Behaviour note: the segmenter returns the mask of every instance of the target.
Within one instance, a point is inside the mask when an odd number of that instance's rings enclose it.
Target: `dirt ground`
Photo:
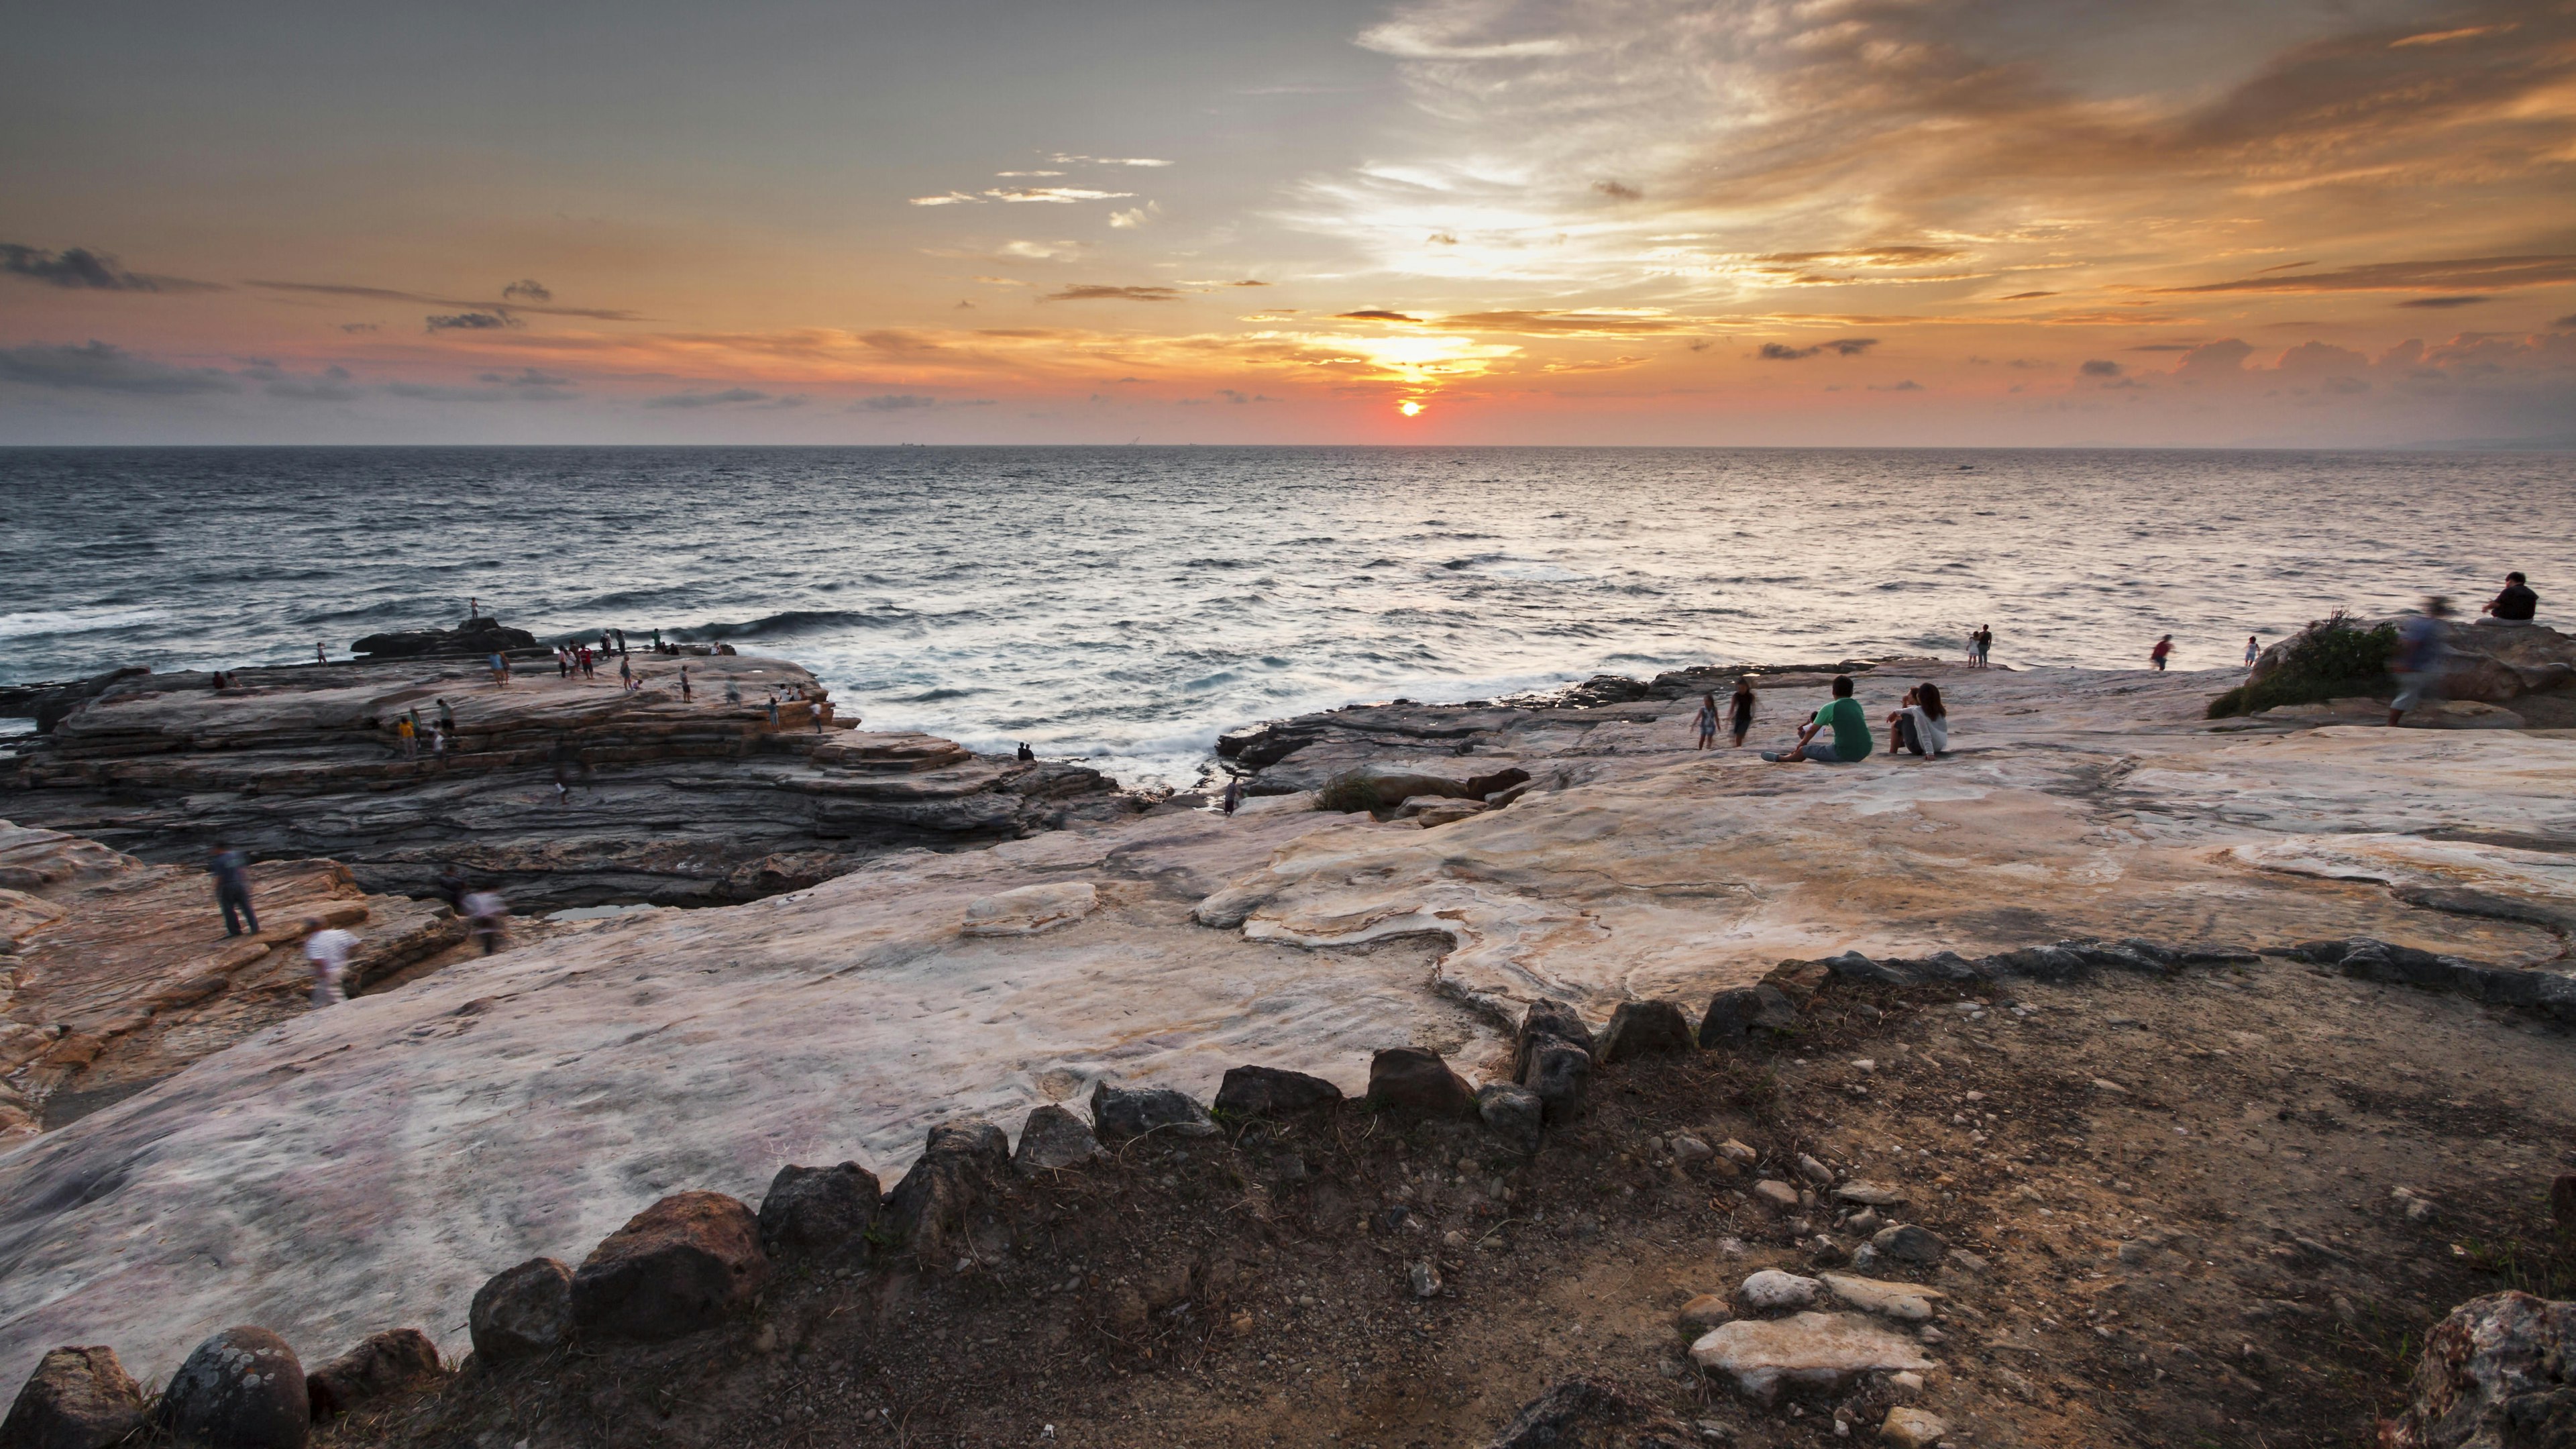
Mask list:
[[[1523,1160],[1476,1123],[1407,1122],[1354,1105],[1293,1124],[1231,1123],[1224,1141],[1136,1141],[1110,1163],[1023,1182],[975,1228],[975,1254],[959,1263],[781,1264],[758,1312],[724,1329],[662,1346],[583,1349],[377,1407],[318,1435],[318,1444],[523,1449],[563,1445],[1328,1445],[1340,1449],[1446,1449],[1487,1443],[1522,1404],[1568,1374],[1616,1379],[1708,1443],[1779,1446],[1873,1438],[1888,1406],[1908,1402],[1948,1420],[1951,1445],[2340,1446],[2372,1443],[2374,1417],[2394,1410],[2426,1329],[2459,1300],[2509,1287],[2569,1297],[2576,1255],[2552,1236],[2550,1180],[2576,1168],[2576,1078],[2564,1029],[2477,1004],[2268,960],[2163,979],[2107,974],[2056,986],[1824,987],[1786,1040],[1748,1052],[1645,1059],[1600,1070],[1587,1117]],[[1690,1365],[1675,1310],[1767,1266],[1811,1272],[1819,1233],[1845,1251],[1862,1241],[1827,1207],[1776,1216],[1745,1193],[1758,1176],[1795,1181],[1798,1153],[1906,1194],[1887,1218],[1928,1226],[1951,1252],[1919,1278],[1947,1294],[1923,1339],[1938,1366],[1918,1392],[1875,1378],[1833,1394],[1791,1392],[1766,1409]],[[1753,1172],[1674,1164],[1664,1149],[1679,1132],[1748,1143],[1763,1155]],[[1436,1264],[1437,1296],[1416,1298],[1409,1265]]]

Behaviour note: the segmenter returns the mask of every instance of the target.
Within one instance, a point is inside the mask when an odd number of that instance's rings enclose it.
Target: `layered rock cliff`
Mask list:
[[[986,843],[1130,808],[1109,779],[1081,765],[977,756],[943,739],[857,732],[810,673],[788,661],[736,655],[635,655],[601,659],[596,678],[560,677],[553,663],[521,659],[506,686],[474,659],[422,658],[175,675],[102,675],[0,783],[0,816],[84,835],[150,860],[188,860],[220,840],[260,858],[331,857],[367,890],[427,895],[449,869],[498,885],[523,908],[617,901],[693,904],[747,899],[816,882],[886,850]],[[636,670],[641,687],[626,689],[615,674],[621,662]],[[399,737],[404,720],[416,727],[408,750]]]

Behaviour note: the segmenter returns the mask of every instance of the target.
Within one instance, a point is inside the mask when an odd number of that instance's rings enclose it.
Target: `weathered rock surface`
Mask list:
[[[1484,1123],[1514,1149],[1526,1155],[1535,1154],[1543,1144],[1544,1104],[1536,1093],[1512,1083],[1490,1083],[1478,1088],[1476,1096],[1478,1113]]]
[[[2528,920],[2415,903],[2452,889],[2551,901],[2546,862],[2576,836],[2576,741],[2543,734],[2214,725],[2200,717],[2216,678],[2060,671],[1926,670],[1862,676],[1863,708],[1882,713],[1914,677],[1938,679],[1953,705],[1955,755],[1809,771],[1690,751],[1689,701],[1532,711],[1484,707],[1426,757],[1499,767],[1477,730],[1509,726],[1533,787],[1510,805],[1434,831],[1318,811],[1171,812],[1086,824],[965,854],[887,856],[799,893],[722,911],[675,912],[614,938],[571,938],[445,969],[398,991],[286,1021],[0,1161],[0,1373],[23,1374],[58,1343],[110,1341],[146,1376],[165,1375],[197,1335],[252,1303],[301,1342],[343,1344],[387,1323],[455,1324],[491,1267],[542,1253],[573,1258],[663,1191],[702,1186],[755,1197],[784,1161],[856,1161],[893,1181],[933,1122],[966,1112],[1012,1122],[1042,1102],[1079,1102],[1102,1077],[1211,1096],[1226,1068],[1253,1060],[1360,1088],[1374,1047],[1435,1040],[1463,1075],[1504,1080],[1523,1009],[1544,997],[1607,1019],[1620,1000],[1702,1000],[1761,980],[1776,962],[1862,956],[1936,980],[2182,969],[2124,944],[2137,937],[2275,947],[2359,937],[2554,990],[2559,935]],[[967,904],[1020,886],[1080,879],[1117,904],[1076,927],[1023,938],[962,938]],[[2292,846],[2319,859],[2363,836],[2409,839],[2404,887],[2257,864],[2237,847]],[[1768,683],[1764,732],[1824,691]],[[1192,908],[1221,897],[1220,926],[1192,922]]]
[[[464,929],[443,906],[364,893],[341,866],[326,860],[274,861],[252,867],[252,900],[262,931],[227,937],[203,869],[149,865],[85,839],[0,822],[0,879],[15,883],[0,887],[0,959],[8,962],[10,989],[0,995],[0,1074],[15,1083],[0,1110],[0,1141],[66,1121],[132,1092],[246,1036],[309,1011],[309,971],[298,948],[306,918],[349,929],[361,937],[343,985],[359,992],[461,940]]]
[[[1812,1307],[1824,1293],[1824,1285],[1817,1280],[1776,1270],[1763,1270],[1748,1277],[1740,1286],[1734,1301],[1749,1310],[1766,1312]]]
[[[2576,1303],[2547,1301],[2525,1293],[2507,1292],[2471,1300],[2455,1309],[2429,1334],[2417,1367],[2407,1412],[2382,1426],[2380,1443],[2388,1449],[2538,1449],[2576,1442]]]
[[[717,1192],[687,1191],[662,1198],[600,1244],[574,1274],[570,1298],[575,1321],[583,1335],[657,1342],[712,1328],[749,1305],[766,1279],[769,1264],[761,1248],[758,1218],[741,1200]]]
[[[5,1420],[0,1422],[0,1449],[105,1449],[122,1441],[144,1423],[145,1403],[141,1389],[107,1346],[63,1347],[48,1352],[18,1394]]]
[[[1822,1286],[1849,1308],[1908,1323],[1927,1322],[1933,1317],[1935,1304],[1945,1296],[1941,1291],[1913,1284],[1828,1272],[1820,1275]]]
[[[1949,1432],[1950,1427],[1947,1421],[1927,1411],[1906,1406],[1890,1408],[1881,1425],[1878,1437],[1900,1449],[1928,1449]]]
[[[493,1276],[476,1291],[469,1307],[469,1331],[475,1357],[487,1366],[503,1365],[550,1352],[567,1342],[575,1327],[571,1299],[573,1271],[559,1260],[537,1257]]]
[[[436,1345],[419,1329],[407,1328],[378,1332],[307,1375],[307,1394],[313,1420],[318,1423],[345,1414],[372,1400],[432,1383],[444,1373]]]
[[[827,1168],[791,1166],[781,1168],[762,1200],[757,1216],[761,1247],[772,1256],[796,1253],[816,1255],[860,1250],[883,1202],[877,1176],[852,1161]]]
[[[598,679],[561,679],[550,662],[523,660],[508,687],[494,686],[475,649],[468,658],[421,657],[232,672],[220,691],[206,674],[118,676],[63,716],[13,779],[0,778],[0,815],[92,837],[150,860],[190,862],[218,839],[261,859],[323,855],[344,862],[367,890],[425,896],[447,868],[497,883],[521,907],[636,900],[683,905],[748,899],[809,886],[887,850],[990,842],[1129,809],[1111,781],[1080,765],[981,758],[933,736],[857,734],[835,717],[827,691],[797,664],[752,656],[627,655],[645,687],[626,691],[606,659]],[[445,706],[455,720],[450,750],[436,755],[427,736]],[[398,750],[395,725],[408,713],[422,724],[416,756]],[[694,697],[681,700],[677,673],[686,666]],[[784,697],[773,725],[766,701]]]
[[[275,1333],[257,1327],[235,1327],[202,1341],[173,1375],[157,1406],[157,1422],[179,1445],[202,1445],[209,1449],[301,1449],[309,1434],[311,1415],[305,1374],[292,1349]]]
[[[1802,1311],[1782,1320],[1735,1320],[1710,1331],[1693,1345],[1690,1356],[1707,1370],[1729,1375],[1742,1392],[1760,1401],[1770,1403],[1784,1385],[1831,1389],[1840,1387],[1862,1374],[1928,1370],[1934,1366],[1917,1343],[1856,1315]]]
[[[1087,883],[1071,882],[1022,887],[969,903],[960,932],[968,936],[1013,936],[1030,935],[1072,924],[1097,909],[1099,897],[1096,888]]]

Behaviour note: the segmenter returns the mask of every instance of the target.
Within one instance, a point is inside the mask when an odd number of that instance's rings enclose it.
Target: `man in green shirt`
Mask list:
[[[1778,762],[1850,763],[1859,761],[1871,752],[1874,742],[1866,718],[1854,697],[1851,677],[1839,675],[1831,683],[1832,700],[1800,729],[1797,746],[1787,753],[1764,752],[1764,759]],[[1830,738],[1821,737],[1830,728]]]

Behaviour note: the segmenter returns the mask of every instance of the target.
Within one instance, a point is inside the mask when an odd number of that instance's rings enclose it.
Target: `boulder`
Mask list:
[[[1659,1001],[1621,1002],[1600,1038],[1595,1058],[1604,1065],[1645,1055],[1687,1053],[1693,1049],[1693,1032],[1683,1009],[1674,1003]]]
[[[883,1199],[877,1176],[851,1161],[828,1168],[786,1165],[775,1175],[763,1199],[757,1217],[761,1244],[767,1254],[815,1254],[863,1250],[866,1233],[872,1228]]]
[[[1715,994],[1698,1030],[1701,1048],[1742,1048],[1756,1032],[1779,1033],[1795,1026],[1797,1010],[1776,986],[1765,984],[1753,987],[1729,989]]]
[[[1749,1310],[1766,1312],[1812,1307],[1824,1293],[1824,1285],[1817,1280],[1777,1270],[1763,1270],[1750,1275],[1739,1288],[1734,1302]]]
[[[1544,1038],[1552,1038],[1575,1046],[1588,1054],[1595,1050],[1595,1039],[1578,1010],[1563,1002],[1542,998],[1527,1009],[1516,1036],[1514,1075],[1517,1080],[1525,1074],[1533,1044]]]
[[[1917,1225],[1897,1224],[1882,1229],[1871,1237],[1869,1246],[1878,1258],[1922,1265],[1938,1264],[1946,1252],[1946,1245],[1938,1236]]]
[[[475,1294],[469,1312],[469,1329],[476,1359],[487,1368],[549,1353],[567,1342],[574,1327],[571,1304],[572,1271],[556,1259],[538,1257],[491,1277]]]
[[[174,1374],[159,1403],[156,1419],[176,1444],[204,1446],[208,1449],[303,1449],[312,1421],[305,1374],[292,1349],[276,1333],[248,1326],[227,1329],[201,1342]]]
[[[1172,1088],[1120,1089],[1103,1080],[1096,1084],[1091,1100],[1094,1129],[1102,1143],[1121,1142],[1157,1132],[1180,1137],[1210,1137],[1222,1133],[1204,1108],[1187,1094]]]
[[[419,1329],[406,1328],[378,1332],[306,1376],[306,1389],[312,1419],[316,1424],[347,1413],[374,1399],[430,1384],[444,1376],[437,1345]]]
[[[971,1210],[1001,1191],[1009,1166],[1008,1140],[999,1128],[979,1118],[965,1118],[931,1127],[923,1154],[887,1198],[880,1221],[909,1246],[924,1266],[953,1262]]]
[[[1476,1096],[1478,1114],[1490,1130],[1523,1155],[1535,1155],[1542,1144],[1544,1106],[1537,1093],[1507,1082],[1479,1086]]]
[[[1822,1285],[1845,1305],[1860,1311],[1909,1323],[1921,1323],[1931,1320],[1936,1302],[1946,1296],[1941,1291],[1917,1285],[1828,1272],[1821,1275]]]
[[[1025,1121],[1012,1161],[1015,1168],[1025,1173],[1080,1167],[1107,1155],[1089,1124],[1067,1109],[1050,1103],[1033,1109]]]
[[[1692,1345],[1691,1357],[1705,1369],[1731,1376],[1739,1390],[1765,1404],[1773,1402],[1784,1385],[1836,1391],[1866,1373],[1924,1372],[1934,1367],[1917,1342],[1857,1315],[1802,1312],[1779,1320],[1736,1320],[1715,1328]]]
[[[1778,989],[1797,1009],[1803,1010],[1832,976],[1832,968],[1822,961],[1783,960],[1765,975],[1760,984]]]
[[[1949,1432],[1949,1423],[1927,1411],[1905,1406],[1890,1408],[1882,1423],[1879,1432],[1879,1437],[1900,1449],[1928,1449]]]
[[[2478,1297],[2457,1307],[2427,1335],[2404,1414],[2379,1426],[2382,1449],[2509,1449],[2513,1446],[2558,1446],[2576,1442],[2576,1302],[2547,1301],[2519,1291]]]
[[[1437,1054],[1421,1048],[1407,1047],[1381,1050],[1371,1060],[1368,1099],[1388,1109],[1427,1116],[1472,1117],[1479,1113],[1475,1093]]]
[[[351,644],[351,653],[372,660],[456,656],[478,656],[538,647],[534,636],[525,630],[503,626],[496,617],[477,615],[451,629],[428,629],[382,632],[359,638]]]
[[[1466,781],[1392,767],[1372,764],[1340,774],[1325,782],[1318,792],[1318,809],[1346,812],[1390,810],[1412,797],[1431,796],[1455,799],[1467,798]]]
[[[751,1305],[767,1277],[768,1263],[761,1247],[759,1219],[745,1203],[721,1192],[690,1191],[667,1196],[641,1212],[594,1249],[573,1276],[571,1297],[574,1319],[585,1336],[660,1342],[711,1328]]]
[[[1276,1117],[1334,1106],[1343,1100],[1343,1094],[1332,1082],[1303,1073],[1266,1067],[1245,1065],[1227,1070],[1214,1101],[1217,1110],[1243,1116]]]
[[[0,1449],[103,1449],[126,1438],[144,1422],[145,1405],[140,1387],[123,1369],[112,1349],[104,1346],[70,1347],[51,1349],[22,1388],[5,1420],[0,1422]]]
[[[1578,1120],[1584,1111],[1592,1065],[1592,1055],[1579,1045],[1552,1037],[1538,1037],[1530,1043],[1521,1077],[1521,1085],[1540,1097],[1547,1125],[1560,1126]]]
[[[964,914],[960,934],[970,937],[1001,937],[1033,935],[1075,923],[1098,908],[1097,888],[1085,882],[1058,882],[1021,887],[971,901]]]

